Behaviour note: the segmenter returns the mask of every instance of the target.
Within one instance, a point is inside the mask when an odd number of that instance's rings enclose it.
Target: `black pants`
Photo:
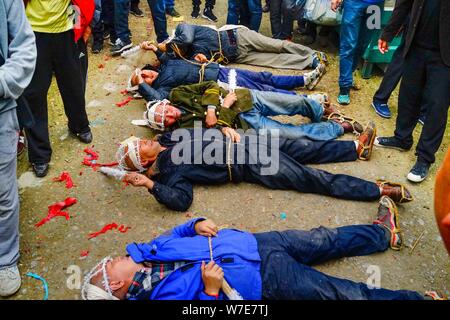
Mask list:
[[[85,95],[87,82],[88,72],[88,58],[87,45],[84,40],[83,38],[80,38],[77,44],[78,45],[78,49],[80,52],[80,67],[81,75],[83,82],[83,91]]]
[[[272,189],[276,189],[295,190],[304,193],[312,193],[324,195],[342,199],[362,201],[372,201],[380,198],[380,194],[379,187],[374,183],[355,177],[343,174],[332,174],[328,172],[306,166],[305,164],[316,164],[355,161],[357,157],[354,141],[315,141],[307,139],[279,139],[279,146],[278,167],[273,174],[262,174],[262,167],[267,167],[260,162],[256,164],[245,164],[246,169],[244,175],[244,180],[247,182],[260,184]]]
[[[75,133],[83,133],[89,131],[89,123],[85,107],[85,99],[84,92],[85,82],[82,76],[83,73],[80,58],[80,52],[77,43],[74,42],[73,31],[53,34],[35,32],[37,51],[37,58],[36,69],[30,84],[25,91],[24,95],[28,102],[35,118],[35,125],[31,128],[27,129],[29,159],[31,163],[46,163],[50,162],[52,152],[49,137],[47,102],[47,96],[53,73],[54,72],[59,90],[63,101],[65,113],[68,119],[68,126],[71,131]]]
[[[444,133],[446,128],[449,102],[449,87],[450,67],[446,66],[442,60],[441,55],[439,51],[433,51],[417,47],[412,47],[405,60],[404,72],[399,94],[398,108],[395,135],[405,146],[412,145],[413,141],[412,133],[417,124],[421,108],[426,109],[426,119],[419,140],[416,150],[416,154],[419,161],[430,163],[435,162],[435,153],[438,149],[442,141]]]
[[[215,0],[205,0],[205,7],[208,7],[213,8],[216,2]],[[192,0],[192,3],[194,7],[200,7],[201,5],[201,0]]]

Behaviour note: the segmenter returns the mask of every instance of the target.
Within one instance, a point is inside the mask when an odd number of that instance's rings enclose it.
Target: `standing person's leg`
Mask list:
[[[110,40],[111,43],[115,43],[117,36],[115,31],[114,22],[114,0],[102,0],[102,9],[101,18],[103,22],[105,32],[109,32]]]
[[[92,51],[95,55],[96,54],[101,52],[103,48],[103,44],[104,38],[103,40],[104,25],[102,19],[102,0],[95,0],[95,10],[93,19],[91,23],[92,29],[93,40],[92,47]]]
[[[292,37],[293,25],[295,11],[295,1],[293,0],[283,0],[281,6],[282,17],[281,34],[281,39],[291,39]]]
[[[281,7],[282,3],[283,0],[271,0],[270,7],[270,20],[272,36],[275,39],[281,39],[281,31],[282,11]]]
[[[258,32],[260,27],[262,16],[262,9],[261,0],[247,0],[248,8],[250,16],[249,27],[251,29],[257,32]]]
[[[226,24],[238,25],[239,23],[239,11],[238,0],[228,0],[228,10]]]
[[[130,10],[129,12],[137,17],[144,17],[144,13],[142,11],[139,7],[140,0],[131,0],[130,3]]]
[[[337,101],[341,104],[350,104],[350,89],[353,84],[353,75],[352,75],[355,57],[354,57],[357,49],[361,22],[365,14],[365,9],[368,5],[359,0],[346,0],[344,3],[344,8],[340,32],[340,40],[339,57],[340,61],[339,68],[340,73],[339,80],[340,93]]]
[[[78,48],[72,39],[72,31],[57,34],[57,42],[55,45],[54,64],[56,81],[58,85],[63,102],[66,115],[68,119],[68,127],[71,133],[77,136],[79,140],[85,143],[90,143],[92,139],[85,103],[85,94],[84,87],[85,81],[82,77],[81,66]]]
[[[378,115],[385,118],[391,118],[391,113],[388,105],[388,101],[392,93],[395,89],[401,78],[403,73],[404,63],[404,59],[403,54],[405,42],[403,37],[401,44],[396,50],[393,56],[392,60],[387,69],[385,73],[378,89],[375,93],[373,99],[372,105]]]
[[[416,155],[418,161],[429,165],[435,162],[435,154],[440,146],[446,129],[448,114],[449,81],[450,77],[450,68],[443,63],[440,53],[427,50],[425,57],[426,79],[425,85],[423,91],[423,97],[421,107],[426,110],[425,121],[416,149]]]
[[[17,263],[19,259],[19,202],[17,180],[17,155],[16,157],[18,138],[19,126],[17,118],[16,109],[12,109],[8,111],[0,113],[0,182],[0,216],[0,296],[8,296],[14,294],[20,288],[21,282],[19,270],[17,268]]]
[[[176,17],[180,17],[181,15],[176,11],[175,6],[175,0],[165,0],[165,11],[169,16]]]
[[[238,54],[237,63],[263,66],[267,66],[275,68],[302,70],[312,66],[314,59],[314,51],[307,47],[292,42],[275,39],[272,39],[254,31],[241,28],[237,29]]]
[[[204,11],[203,9],[202,17],[208,20],[213,22],[217,22],[218,18],[214,15],[213,10],[215,4],[215,0],[207,0],[205,6]]]
[[[129,23],[128,18],[130,6],[130,0],[114,0],[114,24],[115,34],[117,37],[115,44],[111,49],[111,53],[114,55],[117,55],[121,53],[125,50],[131,48],[132,44],[130,37]]]
[[[192,10],[191,17],[195,19],[199,17],[201,2],[201,0],[192,0],[193,9]]]
[[[152,17],[154,23],[155,31],[157,38],[157,42],[160,43],[169,38],[167,31],[167,22],[165,12],[165,7],[164,0],[148,0],[148,4],[150,8]]]
[[[78,51],[80,52],[79,61],[80,59],[80,67],[81,75],[83,82],[83,92],[86,93],[87,80],[88,76],[88,58],[87,45],[83,38],[84,37],[80,38],[77,44],[78,47]]]
[[[47,94],[51,83],[53,68],[52,64],[55,42],[55,36],[51,34],[35,32],[36,39],[37,55],[36,68],[32,79],[29,85],[25,90],[23,95],[28,102],[36,123],[30,128],[25,129],[28,142],[28,152],[29,162],[33,165],[33,169],[38,176],[42,177],[46,175],[48,170],[48,164],[51,159],[52,151],[49,138],[47,98]],[[35,165],[40,166],[37,173]]]

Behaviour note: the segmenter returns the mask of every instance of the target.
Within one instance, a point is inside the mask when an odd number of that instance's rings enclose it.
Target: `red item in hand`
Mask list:
[[[122,107],[128,104],[133,98],[131,97],[127,97],[126,99],[120,102],[116,103],[116,106],[121,107]]]
[[[77,198],[69,198],[71,197],[67,198],[63,201],[59,202],[53,204],[48,207],[48,215],[43,219],[35,225],[35,227],[39,227],[46,223],[55,217],[59,216],[63,216],[64,217],[69,221],[70,217],[69,213],[61,211],[64,209],[70,206],[71,206],[77,202]]]
[[[69,189],[73,187],[74,185],[72,179],[70,175],[67,171],[63,171],[59,177],[53,178],[53,181],[58,181],[60,182],[65,181],[66,183],[66,188]]]

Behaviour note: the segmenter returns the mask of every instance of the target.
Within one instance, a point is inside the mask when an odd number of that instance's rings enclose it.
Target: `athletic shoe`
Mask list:
[[[377,137],[375,140],[374,144],[377,146],[389,148],[396,149],[400,151],[408,151],[411,149],[412,145],[408,146],[402,143],[394,136],[390,137]]]
[[[410,171],[407,176],[407,178],[409,181],[418,183],[423,181],[428,176],[430,165],[431,164],[419,161],[416,161],[415,165],[413,167]]]
[[[327,94],[325,93],[313,93],[315,94],[304,95],[308,98],[316,101],[322,105],[323,105],[330,100]]]
[[[391,118],[391,113],[388,104],[384,103],[372,102],[372,104],[371,104],[375,111],[378,115],[384,118]]]
[[[0,269],[0,296],[5,297],[10,296],[16,293],[19,289],[21,285],[21,277],[17,265]]]
[[[144,15],[143,11],[139,8],[137,4],[136,5],[132,5],[130,8],[130,13],[137,17],[144,17]]]
[[[418,123],[422,125],[423,127],[425,120],[425,116],[420,116],[418,120]]]
[[[320,63],[316,68],[316,69],[303,75],[305,80],[305,85],[308,90],[312,90],[319,83],[323,76],[326,72],[326,68],[324,63]]]
[[[194,6],[192,10],[191,17],[195,19],[197,19],[199,17],[200,13],[200,7]]]
[[[211,7],[206,7],[203,12],[202,15],[202,17],[207,19],[208,20],[213,22],[217,22],[218,20],[218,19],[214,14]]]
[[[127,43],[122,42],[121,38],[117,39],[115,43],[110,50],[111,54],[114,56],[119,55],[124,51],[132,47],[132,42],[130,41]]]
[[[171,8],[167,10],[166,9],[166,14],[172,17],[179,17],[181,16],[180,13],[179,13],[174,9],[176,8]]]
[[[346,105],[350,104],[350,90],[346,88],[340,88],[340,92],[337,99],[337,102],[342,105]]]
[[[93,54],[97,54],[101,52],[103,49],[103,41],[99,42],[101,41],[94,41],[92,45],[92,52]]]
[[[390,243],[390,247],[394,250],[400,250],[402,246],[402,237],[400,231],[398,217],[398,211],[394,201],[387,196],[382,196],[379,201],[378,214],[378,218],[372,223],[379,225],[383,227],[389,231],[391,236]]]

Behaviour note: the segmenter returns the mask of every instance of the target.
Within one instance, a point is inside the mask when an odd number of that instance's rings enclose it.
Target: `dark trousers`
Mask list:
[[[87,45],[83,38],[80,38],[77,44],[78,45],[78,49],[80,53],[80,65],[81,77],[83,81],[83,89],[84,95],[86,92],[87,81],[88,75],[88,58]]]
[[[113,0],[113,22],[111,32],[111,38],[113,41],[120,38],[122,42],[126,44],[130,43],[129,17],[130,0]]]
[[[263,299],[278,300],[388,300],[396,299],[401,300],[422,300],[423,298],[419,293],[405,290],[397,291],[382,289],[371,289],[365,284],[329,276],[312,268],[313,265],[345,257],[362,256],[384,251],[389,247],[389,236],[382,226],[374,225],[356,225],[330,229],[321,227],[307,231],[291,230],[280,232],[270,232],[255,234],[261,259],[261,270],[263,295]]]
[[[415,151],[419,161],[430,163],[435,162],[435,153],[441,144],[446,127],[449,102],[449,87],[450,67],[446,66],[443,62],[439,51],[433,51],[416,47],[412,47],[406,57],[402,82],[400,87],[395,135],[405,146],[412,145],[413,141],[413,131],[416,126],[422,108],[426,109],[426,119]]]
[[[253,30],[258,32],[260,27],[262,16],[262,9],[261,0],[228,0],[228,8],[227,19],[226,24],[241,24],[246,26]]]
[[[261,174],[261,163],[255,164],[247,164],[245,173],[244,180],[248,182],[261,184],[269,188],[274,189],[296,190],[303,193],[312,193],[325,195],[343,199],[366,201],[372,201],[380,198],[380,193],[379,188],[375,183],[363,180],[352,176],[341,174],[333,174],[320,170],[305,166],[304,164],[312,164],[331,163],[353,161],[357,160],[357,155],[355,145],[353,141],[315,141],[304,138],[294,140],[288,139],[279,139],[279,153],[278,170],[272,174],[264,175]]]
[[[165,0],[148,0],[148,4],[150,8],[152,17],[154,24],[155,31],[157,38],[157,42],[160,43],[169,38],[167,31],[167,23],[165,11]]]
[[[216,2],[216,0],[206,0],[205,3],[205,7],[208,7],[213,8]],[[194,7],[200,7],[201,3],[201,0],[193,0],[192,3]]]
[[[28,141],[29,160],[33,163],[47,163],[50,161],[52,152],[49,137],[47,102],[47,95],[52,79],[53,72],[54,72],[59,90],[63,101],[65,113],[68,119],[68,126],[71,131],[75,133],[83,133],[89,131],[89,123],[85,107],[85,99],[84,92],[85,82],[82,76],[82,68],[80,58],[80,51],[74,39],[72,30],[67,32],[54,34],[35,32],[37,51],[37,58],[36,69],[30,84],[23,94],[27,100],[35,118],[35,122],[34,126],[26,130]]]
[[[387,69],[380,84],[380,85],[373,98],[374,102],[383,104],[387,104],[390,97],[393,92],[400,81],[403,73],[404,63],[404,58],[403,56],[405,43],[404,36],[400,45],[396,50],[394,54],[392,60]]]
[[[295,0],[271,0],[270,5],[270,20],[272,35],[273,38],[284,40],[292,36],[294,16],[295,16]]]

